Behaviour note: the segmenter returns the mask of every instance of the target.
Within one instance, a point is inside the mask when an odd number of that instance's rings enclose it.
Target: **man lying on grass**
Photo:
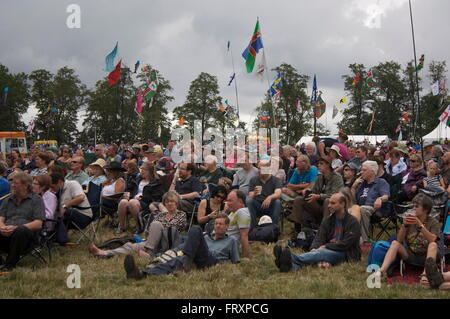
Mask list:
[[[188,272],[194,263],[199,268],[207,268],[223,262],[230,261],[237,264],[240,261],[238,243],[236,238],[226,235],[230,221],[226,213],[219,213],[215,220],[214,227],[214,233],[210,236],[204,234],[199,226],[193,226],[189,232],[188,237],[181,250],[177,252],[177,256],[164,263],[159,264],[152,268],[145,269],[141,271],[136,265],[132,255],[127,255],[124,261],[124,267],[128,278],[141,279],[148,275],[163,275],[181,271]]]
[[[359,261],[361,257],[361,253],[359,244],[360,230],[360,226],[356,218],[351,215],[347,212],[347,206],[346,197],[341,193],[337,193],[332,195],[329,200],[328,207],[331,214],[322,221],[319,231],[312,244],[310,252],[300,255],[291,253],[289,247],[282,248],[279,244],[274,247],[275,263],[281,272],[287,272],[292,269],[299,269],[306,265],[317,264],[321,267],[325,268],[346,261]]]

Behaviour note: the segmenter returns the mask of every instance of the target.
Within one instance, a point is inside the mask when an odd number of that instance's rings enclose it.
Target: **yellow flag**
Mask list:
[[[346,98],[344,95],[344,98],[343,96],[339,102],[339,104],[342,104],[346,102]]]

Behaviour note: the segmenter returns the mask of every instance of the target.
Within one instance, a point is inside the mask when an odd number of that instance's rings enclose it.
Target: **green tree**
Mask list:
[[[0,105],[1,109],[0,114],[0,131],[22,131],[25,129],[25,125],[21,119],[22,114],[27,112],[30,102],[29,86],[27,82],[27,75],[24,73],[13,74],[9,72],[8,68],[0,64],[0,94],[1,98]],[[4,95],[4,88],[8,88],[7,96]]]
[[[143,141],[146,141],[150,139],[155,139],[158,133],[159,128],[161,131],[159,138],[164,145],[165,145],[170,138],[171,134],[171,124],[166,106],[169,102],[174,100],[173,96],[168,93],[173,90],[172,89],[170,82],[161,75],[158,70],[153,69],[158,74],[158,81],[157,94],[154,96],[152,101],[143,98],[143,107],[142,116],[139,120],[138,138]],[[137,76],[141,83],[140,87],[143,93],[147,89],[151,71],[152,69],[149,65],[149,70],[141,73]]]
[[[262,111],[268,111],[270,118],[268,123],[268,127],[275,127],[279,129],[279,134],[281,143],[286,144],[296,142],[310,131],[311,125],[312,115],[308,100],[309,99],[306,93],[307,83],[310,76],[299,74],[294,67],[286,63],[284,63],[272,70],[281,73],[282,83],[280,90],[280,98],[278,103],[275,107],[268,91],[266,94],[265,99],[262,103],[256,110],[258,114]],[[259,129],[260,123],[258,117],[254,122],[254,127]],[[300,113],[297,108],[297,101],[300,100],[301,106]]]
[[[439,123],[439,117],[448,105],[445,101],[444,96],[440,94],[435,97],[431,92],[421,97],[419,119],[419,123],[417,127],[417,137],[421,137],[427,134],[433,130]],[[445,75],[447,71],[445,61],[432,61],[429,65],[429,77],[430,83],[440,82],[445,80]]]
[[[134,85],[131,77],[132,73],[129,68],[122,68],[120,80],[114,86],[109,86],[107,78],[97,82],[94,90],[90,92],[87,104],[86,117],[83,123],[86,131],[87,129],[92,143],[94,140],[93,132],[97,132],[97,143],[117,143],[135,141],[138,135],[138,117],[134,110],[135,106],[137,89]]]
[[[343,118],[338,124],[338,128],[348,134],[357,135],[367,134],[368,124],[370,123],[372,112],[372,103],[371,88],[365,85],[365,81],[368,73],[365,66],[362,64],[353,63],[348,66],[352,74],[341,76],[344,80],[344,90],[349,98],[348,107],[343,112]],[[360,77],[355,86],[353,83],[354,79],[359,73]]]
[[[77,127],[78,117],[78,112],[85,102],[86,92],[86,87],[79,79],[74,70],[65,66],[57,71],[55,75],[46,70],[41,69],[34,71],[30,74],[30,79],[33,84],[31,95],[32,99],[36,104],[38,111],[34,135],[35,138],[48,139],[54,139],[63,144],[73,143],[78,133]]]
[[[198,77],[191,82],[188,94],[186,98],[186,102],[181,106],[176,107],[173,112],[177,119],[184,117],[185,121],[184,125],[193,133],[195,120],[199,120],[201,123],[202,137],[207,129],[210,127],[214,127],[220,117],[219,105],[220,105],[222,99],[219,95],[219,89],[216,77],[206,73],[202,72]]]

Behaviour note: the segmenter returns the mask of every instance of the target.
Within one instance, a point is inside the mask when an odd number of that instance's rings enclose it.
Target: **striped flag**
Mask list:
[[[257,20],[253,35],[248,46],[247,47],[244,51],[242,55],[243,57],[246,61],[246,68],[248,73],[252,72],[255,64],[257,53],[258,55],[259,50],[263,48],[263,46],[259,24],[259,20]]]

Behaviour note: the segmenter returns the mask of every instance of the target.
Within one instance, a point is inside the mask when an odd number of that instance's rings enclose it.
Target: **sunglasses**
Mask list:
[[[75,161],[71,161],[72,164],[79,164],[81,162]]]
[[[226,198],[224,196],[216,195],[215,197],[220,199],[223,200]]]

